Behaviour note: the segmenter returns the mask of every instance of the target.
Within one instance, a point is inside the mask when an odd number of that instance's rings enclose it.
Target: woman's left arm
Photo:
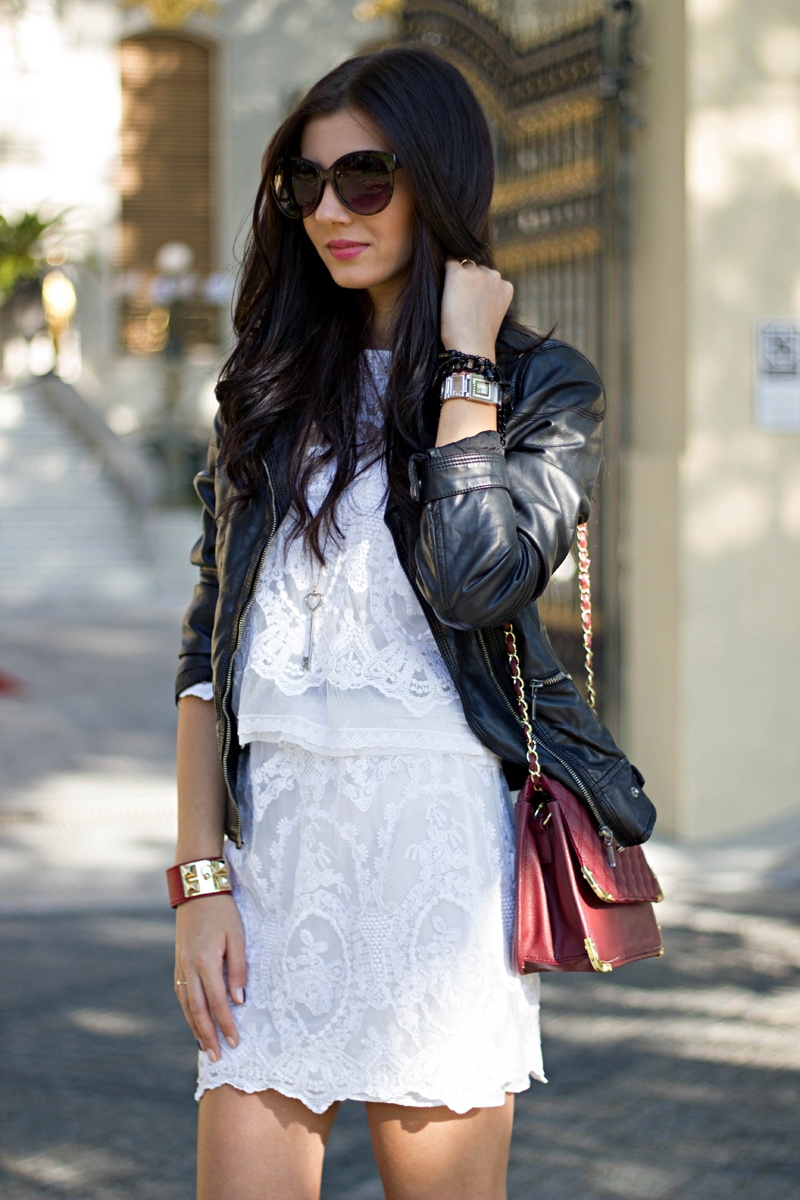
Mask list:
[[[496,338],[513,296],[513,286],[496,271],[473,265],[465,267],[452,258],[445,263],[445,280],[441,309],[441,338],[444,348],[494,361]],[[442,446],[485,431],[497,430],[497,412],[495,406],[466,399],[451,398],[442,406],[435,445]]]
[[[412,494],[424,504],[415,556],[416,580],[421,593],[444,624],[463,629],[495,627],[512,618],[543,591],[553,571],[568,554],[578,524],[587,519],[601,455],[601,424],[604,408],[602,385],[594,368],[576,349],[560,343],[551,343],[527,355],[516,390],[517,399],[508,423],[505,450],[497,433],[488,428],[413,457],[411,465]]]

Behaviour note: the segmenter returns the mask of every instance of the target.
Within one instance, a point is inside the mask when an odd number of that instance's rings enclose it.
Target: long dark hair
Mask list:
[[[288,439],[287,493],[297,515],[291,535],[303,534],[306,548],[322,563],[327,536],[337,537],[336,503],[363,465],[357,432],[357,416],[363,390],[362,350],[369,344],[371,305],[365,292],[337,287],[300,223],[281,214],[269,186],[276,161],[297,152],[307,121],[351,108],[369,116],[401,163],[412,192],[415,222],[411,271],[399,301],[393,336],[392,370],[385,400],[385,448],[390,496],[407,518],[417,512],[409,493],[407,466],[410,454],[431,444],[437,413],[430,391],[439,347],[440,304],[446,255],[492,266],[489,210],[495,176],[491,135],[482,110],[461,72],[434,53],[417,47],[397,47],[350,59],[329,73],[314,86],[277,131],[265,152],[250,234],[244,256],[233,324],[238,340],[217,384],[223,430],[220,457],[233,487],[234,503],[256,501],[264,484],[264,460],[277,437]],[[305,495],[314,472],[335,463],[335,472],[327,498],[314,516]],[[507,320],[498,343],[499,352],[513,326],[518,348],[520,327]],[[312,443],[322,447],[322,453],[308,454]]]

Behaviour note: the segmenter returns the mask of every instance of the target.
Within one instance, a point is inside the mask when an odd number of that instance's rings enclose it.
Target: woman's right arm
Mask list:
[[[243,1003],[246,972],[244,933],[236,904],[230,894],[194,898],[176,909],[176,991],[187,1020],[200,1045],[214,1062],[219,1056],[217,1025],[232,1046],[239,1040],[227,996],[237,1004]],[[223,846],[226,791],[218,751],[213,702],[187,695],[179,701],[177,758],[178,772],[179,829],[176,863],[221,856]],[[212,682],[211,650],[218,589],[216,553],[216,514],[217,458],[221,429],[218,417],[210,441],[206,470],[198,475],[194,484],[203,505],[201,536],[192,552],[192,561],[199,569],[199,581],[184,620],[180,667],[176,683],[176,695],[197,684]],[[227,974],[227,992],[223,965]]]
[[[243,1004],[246,981],[245,937],[237,906],[230,894],[200,896],[178,906],[176,913],[176,992],[187,1020],[201,1048],[207,1051],[212,1062],[219,1058],[217,1025],[233,1048],[239,1039],[227,996],[236,1004]],[[226,791],[218,752],[213,702],[186,695],[179,703],[177,754],[179,830],[175,863],[222,856]]]

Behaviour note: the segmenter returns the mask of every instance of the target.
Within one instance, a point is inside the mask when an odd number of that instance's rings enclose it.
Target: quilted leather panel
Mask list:
[[[612,868],[609,864],[605,846],[599,837],[592,817],[583,805],[562,784],[542,775],[542,782],[550,797],[548,804],[557,804],[578,861],[594,892],[610,903],[624,904],[646,901],[653,903],[663,899],[661,888],[639,845],[615,851],[616,866]],[[526,783],[527,798],[535,811],[541,796],[532,796]]]

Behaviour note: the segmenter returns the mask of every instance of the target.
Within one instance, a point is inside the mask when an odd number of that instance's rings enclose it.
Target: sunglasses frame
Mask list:
[[[325,184],[330,183],[337,198],[348,210],[360,216],[372,216],[384,211],[393,198],[394,172],[402,167],[395,155],[389,152],[373,151],[354,151],[340,157],[328,169],[323,170],[310,161],[299,156],[287,156],[277,161],[272,173],[271,188],[274,199],[282,214],[293,220],[301,220],[311,216],[320,204],[324,193]],[[347,159],[363,155],[370,155],[379,159],[388,167],[389,193],[387,200],[380,208],[370,213],[361,213],[350,205],[342,195],[337,184],[336,172]],[[294,214],[287,212],[278,198],[276,182],[277,175],[293,163],[301,163],[313,169],[317,176],[319,184],[318,195],[313,207],[304,217],[301,210]]]

